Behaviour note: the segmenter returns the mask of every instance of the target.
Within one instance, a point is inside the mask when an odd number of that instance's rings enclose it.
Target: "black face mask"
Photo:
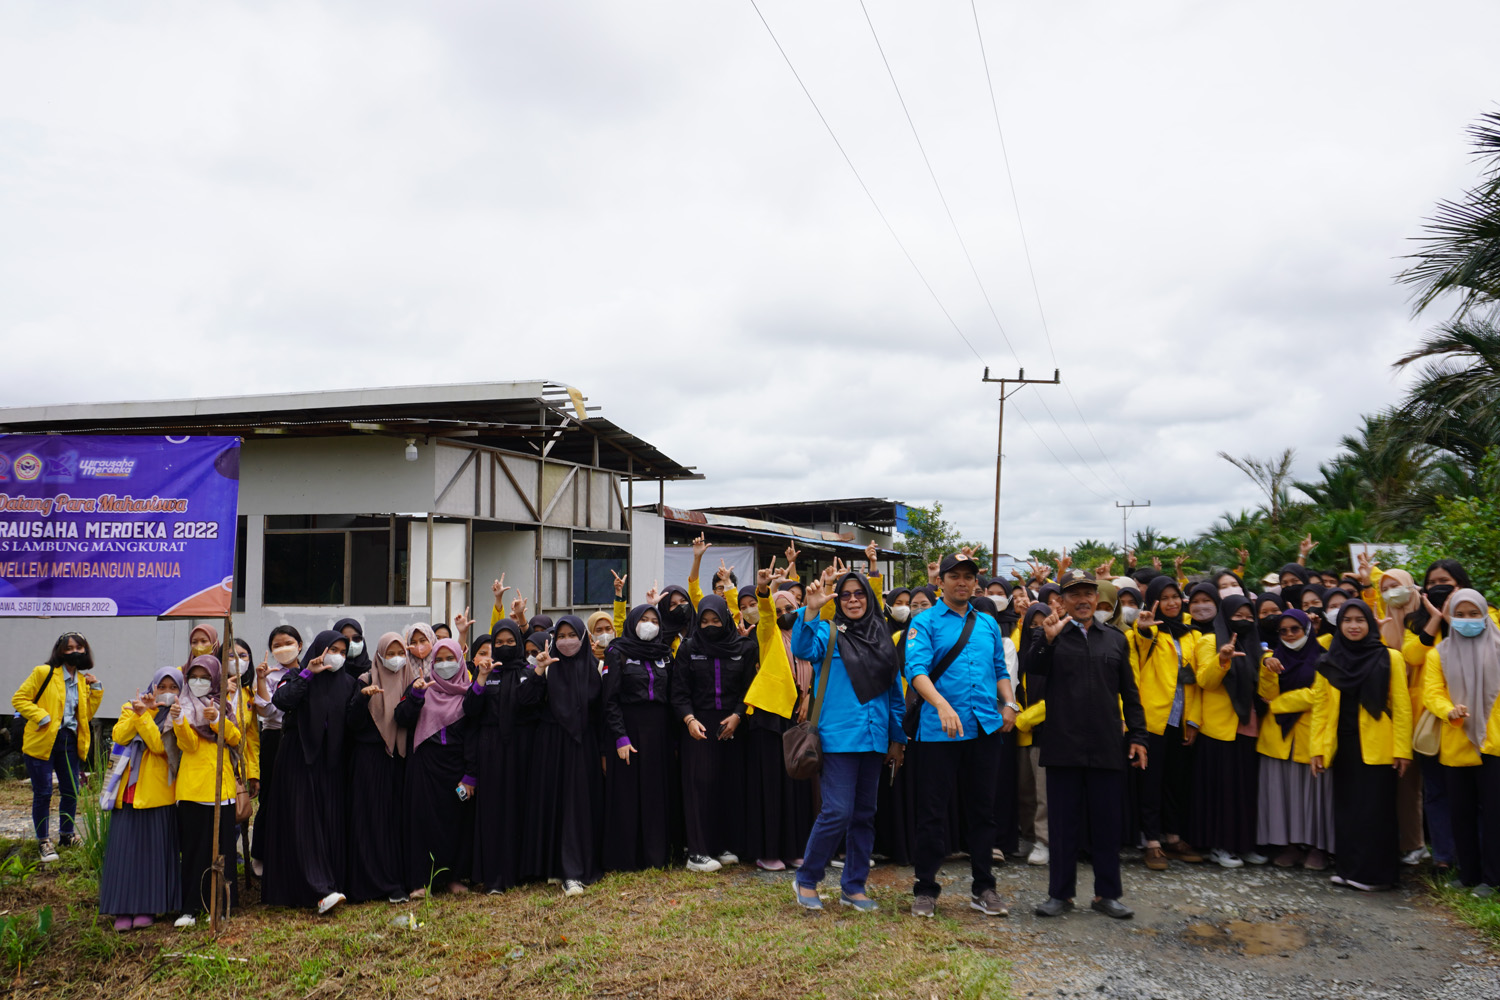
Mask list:
[[[525,656],[523,648],[517,645],[501,645],[492,647],[492,659],[497,663],[503,665],[513,665],[524,661]]]
[[[1280,616],[1271,616],[1259,619],[1258,628],[1261,640],[1269,645],[1275,645],[1279,638]]]
[[[777,624],[779,629],[783,631],[789,631],[794,627],[798,614],[797,610],[792,610],[780,614],[777,618]]]
[[[87,663],[89,658],[87,652],[83,651],[64,652],[61,658],[64,665],[75,668],[83,668]]]
[[[711,642],[720,642],[727,638],[729,632],[728,627],[721,624],[719,625],[710,625],[700,626],[699,631],[704,637]]]
[[[1229,623],[1231,630],[1238,636],[1242,638],[1254,637],[1257,633],[1257,626],[1254,621],[1238,620],[1231,620]]]
[[[1441,612],[1444,608],[1446,603],[1456,589],[1453,585],[1441,584],[1428,587],[1425,592],[1429,601]]]
[[[686,625],[690,620],[690,609],[688,603],[682,603],[666,612],[666,617],[670,625],[680,628]]]

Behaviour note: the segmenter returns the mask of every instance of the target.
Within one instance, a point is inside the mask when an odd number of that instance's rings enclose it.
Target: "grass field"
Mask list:
[[[1467,923],[1484,933],[1492,947],[1500,948],[1500,895],[1483,899],[1477,898],[1467,889],[1453,889],[1441,884],[1434,883],[1433,892],[1454,910],[1456,914]]]
[[[76,849],[60,862],[0,887],[0,911],[33,924],[37,909],[50,905],[56,920],[45,944],[0,977],[22,996],[140,998],[188,997],[365,998],[514,996],[519,997],[816,997],[985,998],[1010,996],[1002,946],[978,914],[950,905],[957,917],[918,921],[905,914],[905,886],[871,890],[884,908],[873,916],[832,908],[806,916],[793,904],[789,880],[743,869],[707,876],[679,870],[608,876],[581,898],[564,899],[556,888],[539,886],[499,895],[439,896],[425,903],[343,906],[329,916],[249,905],[240,908],[215,942],[205,926],[185,932],[163,925],[121,936],[96,914],[96,882]],[[35,842],[0,842],[0,856],[35,859]],[[394,926],[398,916],[415,917],[417,929]]]

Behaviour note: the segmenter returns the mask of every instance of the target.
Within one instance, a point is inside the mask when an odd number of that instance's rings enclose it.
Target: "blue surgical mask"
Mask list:
[[[1476,638],[1486,630],[1486,621],[1482,618],[1477,619],[1455,619],[1451,621],[1452,628],[1459,634],[1471,638]]]

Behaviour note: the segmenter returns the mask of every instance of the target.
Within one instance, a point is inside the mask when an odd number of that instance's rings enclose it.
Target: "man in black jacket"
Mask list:
[[[1032,671],[1046,676],[1046,724],[1041,734],[1040,765],[1046,769],[1051,843],[1049,898],[1035,909],[1038,916],[1056,916],[1073,909],[1078,849],[1085,838],[1091,852],[1095,878],[1092,908],[1116,919],[1130,918],[1134,912],[1118,901],[1122,893],[1119,862],[1126,757],[1121,738],[1121,707],[1131,764],[1144,769],[1147,757],[1147,728],[1126,640],[1121,632],[1094,619],[1098,593],[1092,574],[1073,568],[1061,577],[1063,609],[1048,616],[1034,645]]]

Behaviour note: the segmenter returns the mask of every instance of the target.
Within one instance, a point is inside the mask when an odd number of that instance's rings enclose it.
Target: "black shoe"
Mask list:
[[[1036,907],[1034,912],[1039,917],[1055,917],[1060,916],[1067,912],[1074,910],[1074,905],[1072,901],[1050,897],[1045,901]]]
[[[1114,919],[1131,919],[1135,912],[1116,899],[1101,899],[1091,902],[1092,909]]]

